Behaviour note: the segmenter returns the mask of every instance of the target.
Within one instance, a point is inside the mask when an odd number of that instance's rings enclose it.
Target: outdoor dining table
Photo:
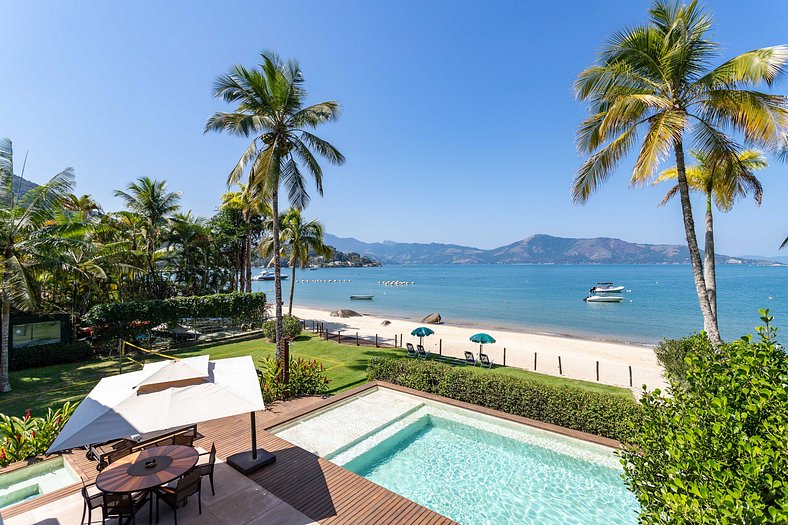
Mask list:
[[[126,456],[109,465],[97,477],[95,483],[97,488],[103,492],[120,493],[127,493],[147,491],[167,483],[183,475],[195,466],[199,457],[198,451],[191,447],[180,445],[169,445],[146,449]]]

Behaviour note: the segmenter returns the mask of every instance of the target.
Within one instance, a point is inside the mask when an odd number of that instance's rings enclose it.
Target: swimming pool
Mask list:
[[[80,482],[80,477],[62,457],[57,458],[32,464],[4,474],[0,475],[0,509],[25,501],[67,486]]]
[[[637,523],[637,501],[624,485],[618,460],[609,448],[380,387],[377,391],[353,399],[337,407],[273,430],[280,436],[378,484],[465,525],[518,523],[559,524],[599,524],[628,525]]]

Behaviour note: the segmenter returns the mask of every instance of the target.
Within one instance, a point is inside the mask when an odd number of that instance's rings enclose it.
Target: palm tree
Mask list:
[[[292,315],[294,292],[295,276],[297,267],[305,268],[308,262],[310,250],[319,255],[329,256],[332,249],[324,244],[324,228],[318,220],[313,220],[305,223],[300,210],[296,208],[291,208],[284,214],[280,216],[280,244],[283,255],[288,255],[288,264],[291,269],[291,277],[288,311],[288,315]],[[269,237],[261,246],[261,252],[270,257],[273,252],[273,237]]]
[[[78,196],[72,193],[64,197],[62,205],[63,209],[78,213],[84,222],[95,212],[101,212],[102,208],[98,202],[90,195],[86,195]]]
[[[684,140],[691,139],[697,148],[711,153],[712,163],[732,161],[740,148],[728,133],[740,134],[746,143],[773,149],[783,147],[788,137],[788,102],[785,97],[760,92],[752,88],[762,82],[771,85],[782,72],[788,56],[788,46],[765,47],[739,55],[709,71],[707,65],[716,55],[718,44],[706,38],[713,21],[694,1],[687,5],[657,1],[650,10],[650,23],[618,32],[603,50],[596,64],[583,71],[575,82],[575,92],[579,99],[588,103],[590,114],[579,127],[577,137],[580,150],[590,155],[577,172],[572,189],[574,200],[582,204],[609,178],[618,164],[635,146],[642,128],[642,139],[631,179],[633,186],[651,181],[659,165],[672,152],[675,157],[678,187],[685,231],[697,294],[706,332],[715,346],[721,342],[717,320],[710,303],[694,226],[684,155]]]
[[[255,189],[247,184],[239,183],[240,191],[229,191],[223,194],[220,209],[236,209],[240,211],[244,222],[245,230],[241,248],[241,256],[242,266],[239,290],[251,293],[252,261],[252,249],[253,237],[260,234],[260,229],[252,223],[262,224],[264,218],[270,215],[270,207],[265,199],[255,193]]]
[[[155,262],[156,252],[159,246],[163,228],[167,225],[169,217],[180,209],[181,192],[168,192],[166,181],[160,181],[145,177],[141,177],[136,181],[128,184],[126,191],[118,190],[113,191],[115,196],[121,198],[128,209],[140,217],[146,257],[146,269],[155,296],[159,292],[156,288],[156,266]]]
[[[712,155],[698,150],[691,150],[690,154],[698,163],[686,168],[687,183],[690,190],[704,193],[706,200],[704,263],[704,279],[711,308],[716,319],[717,313],[716,288],[716,274],[713,220],[713,203],[722,212],[729,212],[736,199],[745,197],[751,191],[757,205],[761,204],[763,193],[762,185],[752,172],[767,168],[767,162],[762,152],[750,149],[738,153],[734,162],[726,162],[716,165],[712,163]],[[675,166],[662,172],[655,182],[674,181],[679,177]],[[667,193],[660,205],[664,205],[680,191],[676,184]]]
[[[73,189],[73,168],[68,168],[51,178],[46,184],[33,188],[22,195],[21,184],[14,184],[12,142],[4,137],[0,142],[0,240],[3,256],[0,296],[2,303],[2,347],[0,353],[0,392],[7,392],[11,390],[8,365],[10,310],[12,306],[21,310],[31,310],[37,301],[33,287],[32,270],[38,262],[39,253],[48,246],[57,246],[61,239],[53,234],[52,227],[61,199]]]
[[[296,61],[284,61],[272,53],[262,53],[262,62],[258,69],[248,69],[239,65],[234,66],[229,73],[216,78],[213,94],[236,107],[231,113],[218,112],[209,118],[204,131],[224,132],[253,139],[227,178],[228,187],[239,182],[248,170],[248,190],[271,203],[271,217],[279,217],[279,193],[281,184],[287,190],[290,204],[303,210],[309,200],[302,165],[314,181],[318,194],[323,195],[323,171],[315,156],[315,152],[333,165],[341,165],[345,159],[334,146],[309,131],[324,123],[338,118],[341,106],[334,100],[305,106],[306,93],[301,69]],[[274,220],[272,233],[274,249],[276,339],[276,357],[283,360],[283,378],[287,379],[287,358],[283,354],[281,343],[282,327],[282,304],[279,221]]]

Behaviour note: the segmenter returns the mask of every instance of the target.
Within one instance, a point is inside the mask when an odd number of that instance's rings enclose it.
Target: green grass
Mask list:
[[[42,415],[49,406],[61,406],[65,401],[79,402],[102,377],[115,374],[119,371],[117,359],[104,359],[81,363],[63,364],[11,372],[12,392],[0,395],[0,414],[21,415],[29,408],[33,414]],[[388,348],[358,347],[322,341],[313,334],[300,336],[291,346],[291,355],[298,357],[316,359],[324,364],[331,382],[330,393],[338,393],[366,382],[367,361],[372,357],[402,357],[405,350]],[[215,359],[251,355],[257,363],[262,356],[273,355],[273,344],[256,339],[223,344],[213,343],[180,349],[169,354],[181,357],[209,354]],[[478,373],[486,374],[490,373],[523,377],[551,385],[570,385],[594,391],[632,396],[628,390],[611,386],[533,373],[514,368],[498,367],[491,370],[476,369]],[[123,372],[140,369],[138,364],[125,363]]]

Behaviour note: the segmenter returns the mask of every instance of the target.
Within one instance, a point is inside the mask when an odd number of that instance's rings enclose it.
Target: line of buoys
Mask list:
[[[301,280],[296,280],[296,282],[301,283],[349,283],[353,281],[350,279],[303,279]]]
[[[402,286],[415,285],[415,282],[413,282],[394,280],[396,281],[378,281],[378,285],[389,286]]]

